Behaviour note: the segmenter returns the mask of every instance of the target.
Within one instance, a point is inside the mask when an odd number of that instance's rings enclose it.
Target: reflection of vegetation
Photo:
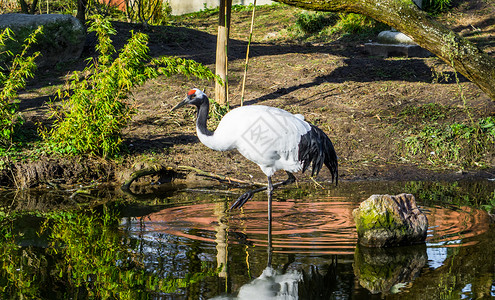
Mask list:
[[[489,212],[494,213],[495,213],[495,190],[494,190],[486,203],[482,205],[482,208]]]
[[[418,275],[420,271],[427,262],[426,246],[424,244],[414,246],[400,247],[370,248],[357,245],[354,257],[354,273],[359,280],[360,285],[364,287],[374,294],[380,293],[384,296],[391,293],[396,293],[409,282],[413,281]]]
[[[451,256],[449,264],[449,268],[446,268],[446,272],[443,273],[439,276],[438,289],[440,291],[441,299],[451,299],[455,298],[456,294],[457,277],[459,274],[453,272],[453,267],[455,263],[456,258],[460,251],[458,250],[461,248],[455,248],[451,250]]]
[[[26,247],[19,247],[16,241],[23,233],[16,234],[15,222],[19,216],[1,217],[0,257],[2,264],[0,272],[0,293],[4,299],[11,295],[17,295],[22,298],[38,298],[56,294],[56,298],[69,298],[67,297],[134,299],[146,298],[153,294],[172,293],[179,288],[184,288],[207,277],[215,274],[215,269],[208,269],[205,263],[201,265],[194,274],[187,274],[182,278],[173,278],[169,270],[154,273],[145,267],[144,258],[128,244],[118,229],[120,218],[118,214],[104,208],[102,212],[92,211],[88,213],[76,212],[62,212],[49,214],[38,232],[47,236],[50,246],[45,249],[30,246]]]
[[[449,184],[442,182],[409,182],[405,187],[405,192],[413,194],[418,200],[419,198],[424,205],[429,205],[448,204],[460,206],[470,206],[478,208],[483,208],[488,210],[490,203],[495,202],[495,192],[492,193],[493,188],[480,182],[471,182],[468,184],[464,184],[456,182]]]

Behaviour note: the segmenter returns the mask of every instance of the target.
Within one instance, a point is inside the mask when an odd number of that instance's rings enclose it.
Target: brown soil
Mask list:
[[[407,108],[432,103],[441,104],[449,109],[447,121],[464,121],[467,117],[452,70],[437,58],[387,58],[369,57],[364,51],[364,43],[371,37],[293,37],[289,25],[294,23],[296,8],[260,8],[257,16],[246,87],[245,104],[260,104],[279,107],[294,113],[300,113],[327,133],[333,142],[339,157],[340,179],[345,180],[366,179],[419,180],[494,176],[495,160],[494,155],[487,155],[483,162],[485,168],[460,171],[460,167],[435,167],[425,158],[420,157],[416,159],[405,157],[398,148],[410,123],[425,121],[414,116],[401,116],[400,112]],[[214,83],[174,76],[150,81],[132,93],[139,110],[123,134],[130,153],[112,161],[88,158],[47,158],[43,156],[11,164],[11,168],[3,169],[2,184],[29,187],[50,183],[63,184],[86,183],[93,181],[120,184],[135,170],[151,167],[155,168],[188,166],[245,180],[264,181],[264,176],[259,168],[236,152],[215,152],[200,144],[195,134],[193,107],[171,113],[170,109],[183,98],[190,87],[206,88],[206,93],[213,97]],[[152,56],[173,55],[194,59],[214,69],[216,14],[182,18],[178,27],[152,27],[143,31],[150,35],[150,48]],[[495,5],[476,0],[477,7],[465,5],[442,17],[444,22],[456,31],[478,43],[490,55],[495,56]],[[37,79],[22,95],[21,110],[27,121],[25,126],[34,128],[37,122],[48,123],[45,103],[61,83],[71,66],[65,66],[60,70],[40,70]],[[242,79],[250,15],[249,11],[233,13],[231,39],[229,51],[229,94],[231,106],[236,107],[240,102],[240,86]],[[460,84],[474,118],[494,115],[495,105],[477,86],[461,77]],[[141,30],[140,26],[117,22],[115,26],[118,31],[115,41],[118,49],[129,36],[129,29]],[[317,180],[330,180],[329,170],[323,170]],[[438,83],[431,82],[436,74],[445,80]],[[170,180],[168,176],[146,180]],[[306,175],[299,174],[299,180],[309,179]],[[217,125],[210,121],[211,130]],[[83,66],[82,59],[78,64],[79,69]],[[83,55],[93,54],[88,50]]]

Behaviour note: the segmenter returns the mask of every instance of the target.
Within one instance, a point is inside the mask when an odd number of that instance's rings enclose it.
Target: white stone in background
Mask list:
[[[389,31],[383,31],[378,34],[377,39],[379,43],[388,44],[401,44],[412,45],[416,45],[416,43],[408,36],[402,33],[401,32],[388,30]]]
[[[377,42],[365,43],[364,47],[366,52],[370,55],[374,56],[389,57],[394,56],[417,57],[428,57],[432,55],[428,50],[422,48],[418,45],[408,36],[400,32],[393,30],[389,30],[380,32],[377,37]]]

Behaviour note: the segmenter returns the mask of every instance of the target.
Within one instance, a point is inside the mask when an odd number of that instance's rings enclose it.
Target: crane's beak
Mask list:
[[[170,110],[173,111],[187,104],[188,104],[188,99],[187,97],[180,102],[174,107]]]

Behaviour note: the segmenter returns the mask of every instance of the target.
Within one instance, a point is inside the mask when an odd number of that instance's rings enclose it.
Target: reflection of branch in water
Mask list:
[[[221,268],[218,274],[218,276],[223,278],[227,278],[228,257],[227,238],[228,225],[222,221],[225,218],[226,204],[225,202],[219,202],[215,204],[214,214],[217,218],[218,224],[215,228],[216,233],[215,238],[217,254],[217,268]]]

